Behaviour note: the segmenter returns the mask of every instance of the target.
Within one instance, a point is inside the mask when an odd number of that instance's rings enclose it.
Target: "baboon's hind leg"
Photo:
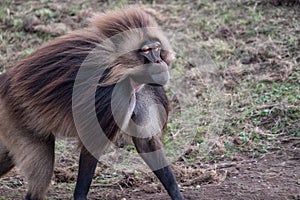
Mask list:
[[[14,163],[12,158],[13,157],[9,155],[9,151],[7,149],[4,145],[0,143],[0,177],[5,174],[9,171],[14,167]]]
[[[17,165],[24,174],[28,181],[28,190],[26,195],[25,200],[43,200],[45,197],[45,193],[46,193],[53,174],[54,158],[54,147],[55,139],[53,135],[50,135],[45,138],[41,139],[25,137],[23,138],[18,138],[24,140],[20,147],[20,151],[18,155],[14,153],[14,157],[16,160]]]

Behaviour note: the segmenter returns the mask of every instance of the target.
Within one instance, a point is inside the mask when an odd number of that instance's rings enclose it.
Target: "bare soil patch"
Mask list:
[[[299,141],[289,141],[282,144],[283,150],[280,150],[267,153],[258,158],[251,158],[251,153],[237,155],[232,160],[222,161],[212,164],[202,164],[198,163],[188,164],[181,162],[177,162],[172,165],[178,178],[184,196],[187,200],[214,199],[222,199],[226,200],[237,199],[263,199],[268,200],[281,199],[300,200],[300,154],[299,149],[300,145]],[[129,174],[118,172],[120,176],[114,179],[110,169],[100,163],[98,167],[94,183],[92,185],[89,199],[103,199],[107,200],[136,199],[146,200],[159,199],[166,200],[170,198],[156,179],[151,173],[145,174]],[[48,194],[48,199],[71,199],[72,193],[77,172],[77,158],[60,155],[56,164],[55,173],[53,179],[53,183],[50,187]],[[5,197],[8,199],[21,199],[25,193],[26,184],[21,176],[14,170],[1,179],[0,190],[1,198]],[[102,178],[107,180],[107,182],[97,181]],[[76,151],[71,151],[70,154],[77,154]]]

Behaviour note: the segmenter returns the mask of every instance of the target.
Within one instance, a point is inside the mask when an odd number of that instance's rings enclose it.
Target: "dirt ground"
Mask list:
[[[234,199],[239,200],[251,199],[256,200],[263,199],[267,200],[282,199],[300,200],[299,174],[300,168],[300,160],[299,143],[291,142],[284,145],[285,151],[275,151],[264,155],[257,159],[252,159],[248,157],[240,157],[236,160],[224,162],[220,162],[215,165],[210,165],[211,171],[203,171],[203,174],[189,178],[191,182],[182,187],[183,194],[186,199],[193,200],[217,199],[228,200]],[[125,197],[127,199],[142,199],[146,200],[159,199],[169,199],[165,193],[154,191],[149,192],[149,183],[141,187],[124,189],[124,191],[117,191],[117,195],[113,191],[107,199],[120,199]],[[179,181],[186,182],[186,177],[181,177]],[[197,168],[197,164],[193,165],[195,171]],[[105,195],[101,194],[98,198],[100,199]]]
[[[282,132],[272,135],[273,141],[259,141],[269,148],[263,151],[257,151],[257,148],[253,148],[254,141],[242,141],[235,135],[222,135],[222,140],[231,141],[235,151],[220,141],[215,149],[211,152],[209,160],[196,155],[196,145],[192,144],[191,150],[176,161],[172,165],[184,197],[188,200],[249,200],[285,200],[300,200],[300,138],[299,131],[300,123],[299,119],[300,97],[294,103],[293,107],[297,108],[293,123],[285,127],[284,131],[292,130],[298,134],[283,134]],[[18,59],[27,55],[45,41],[74,29],[84,26],[88,17],[95,11],[94,4],[101,5],[100,11],[111,9],[121,5],[107,1],[91,1],[85,4],[84,1],[64,1],[60,3],[56,1],[41,1],[46,3],[35,1],[30,5],[20,1],[4,1],[2,9],[9,17],[2,16],[1,27],[3,34],[0,39],[3,43],[0,49],[1,70],[6,70]],[[117,200],[138,199],[142,200],[169,199],[165,191],[152,173],[138,172],[129,172],[114,170],[100,162],[89,195],[89,199]],[[72,195],[75,185],[79,153],[76,149],[76,142],[69,140],[59,145],[63,149],[57,149],[55,170],[52,183],[49,188],[47,199],[72,199]],[[224,12],[221,7],[223,1],[214,1],[217,8],[204,10],[211,4],[205,5],[198,1],[198,8],[192,8],[187,1],[172,2],[167,8],[162,1],[146,1],[152,5],[148,12],[154,15],[161,25],[172,30],[179,30],[184,22],[180,21],[191,16],[218,17],[218,12]],[[248,33],[243,29],[242,25],[237,24],[237,29],[233,31],[226,24],[226,18],[221,25],[211,32],[203,30],[199,31],[196,24],[190,29],[182,30],[186,35],[195,32],[194,39],[211,42],[210,37],[215,37],[227,42],[232,36],[236,45],[249,45],[254,39],[250,37],[245,38]],[[26,181],[15,169],[0,179],[0,200],[13,199],[22,199],[26,192]],[[266,1],[267,9],[278,9],[278,15],[288,15],[290,9],[294,11],[300,21],[300,1]],[[282,57],[284,63],[295,63],[290,71],[282,77],[270,80],[271,74],[266,81],[284,83],[292,73],[299,74],[299,67],[300,57],[294,47],[289,47],[292,52],[289,58]],[[268,60],[273,58],[268,48],[262,45],[265,52],[259,52],[252,57],[243,57],[241,62],[252,65],[247,69],[265,66]],[[245,71],[235,74],[233,70],[229,77],[224,76],[224,83],[228,94],[234,91],[237,84],[236,79],[239,83],[250,73]],[[222,62],[226,59],[231,60],[224,65],[232,66],[236,57],[230,55],[230,51],[225,50],[214,57],[218,61]],[[247,1],[243,4],[248,8],[258,8],[264,1]],[[268,121],[259,127],[266,131],[275,122],[264,116],[263,120]],[[21,36],[17,34],[11,37],[12,39],[6,47],[4,40],[6,31],[10,34],[20,32]],[[300,44],[300,38],[296,36],[295,43]],[[221,67],[220,74],[229,71]],[[50,13],[51,10],[58,10],[60,14]],[[296,28],[300,35],[299,23]],[[226,6],[229,7],[230,1],[226,1]],[[278,61],[275,65],[280,63],[277,58],[271,61]],[[233,133],[240,127],[234,127]],[[284,20],[283,25],[290,22]],[[185,11],[191,9],[191,14]],[[247,128],[249,124],[242,124]],[[221,49],[225,46],[216,46]],[[249,127],[253,130],[258,127]],[[192,158],[192,162],[186,158]],[[291,32],[296,31],[289,28]],[[259,38],[256,43],[260,43]],[[299,76],[297,80],[300,84]]]
[[[263,155],[258,158],[253,158],[249,155],[238,154],[231,160],[222,161],[214,164],[208,164],[204,165],[200,163],[187,164],[180,162],[173,164],[173,168],[180,184],[183,195],[188,200],[207,200],[205,199],[240,200],[250,199],[257,200],[280,200],[284,199],[295,200],[300,200],[300,188],[299,184],[300,178],[300,153],[299,149],[300,145],[299,141],[291,140],[289,141],[284,141],[282,145],[283,150],[272,151]],[[89,199],[121,200],[130,199],[151,200],[155,199],[168,200],[169,198],[165,191],[151,173],[139,175],[129,174],[123,173],[122,178],[112,183],[93,183],[89,195]],[[55,177],[48,193],[48,199],[71,199],[72,192],[74,185],[70,186],[65,186],[74,182],[76,176],[77,158],[75,151],[69,151],[73,156],[60,156],[56,164]],[[15,170],[1,179],[0,191],[1,199],[21,199],[25,192],[25,184],[23,179]],[[96,176],[110,173],[109,168],[99,165]]]

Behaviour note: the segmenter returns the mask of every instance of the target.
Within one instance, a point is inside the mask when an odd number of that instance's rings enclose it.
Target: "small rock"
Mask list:
[[[23,26],[24,30],[30,32],[34,31],[34,27],[42,24],[43,22],[35,16],[25,16],[25,18],[23,20]]]
[[[245,57],[241,58],[241,63],[246,65],[247,64],[251,64],[254,60],[255,59],[251,56],[243,56]]]

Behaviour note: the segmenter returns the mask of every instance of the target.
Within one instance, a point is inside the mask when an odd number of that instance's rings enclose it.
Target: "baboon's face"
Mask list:
[[[169,73],[169,67],[167,63],[164,58],[164,51],[161,42],[157,39],[149,39],[141,44],[137,50],[130,52],[131,56],[131,62],[135,63],[131,69],[128,75],[131,81],[133,88],[138,89],[142,84],[147,84],[155,86],[160,86],[165,85],[168,81],[170,76]],[[125,55],[128,56],[130,55]]]

